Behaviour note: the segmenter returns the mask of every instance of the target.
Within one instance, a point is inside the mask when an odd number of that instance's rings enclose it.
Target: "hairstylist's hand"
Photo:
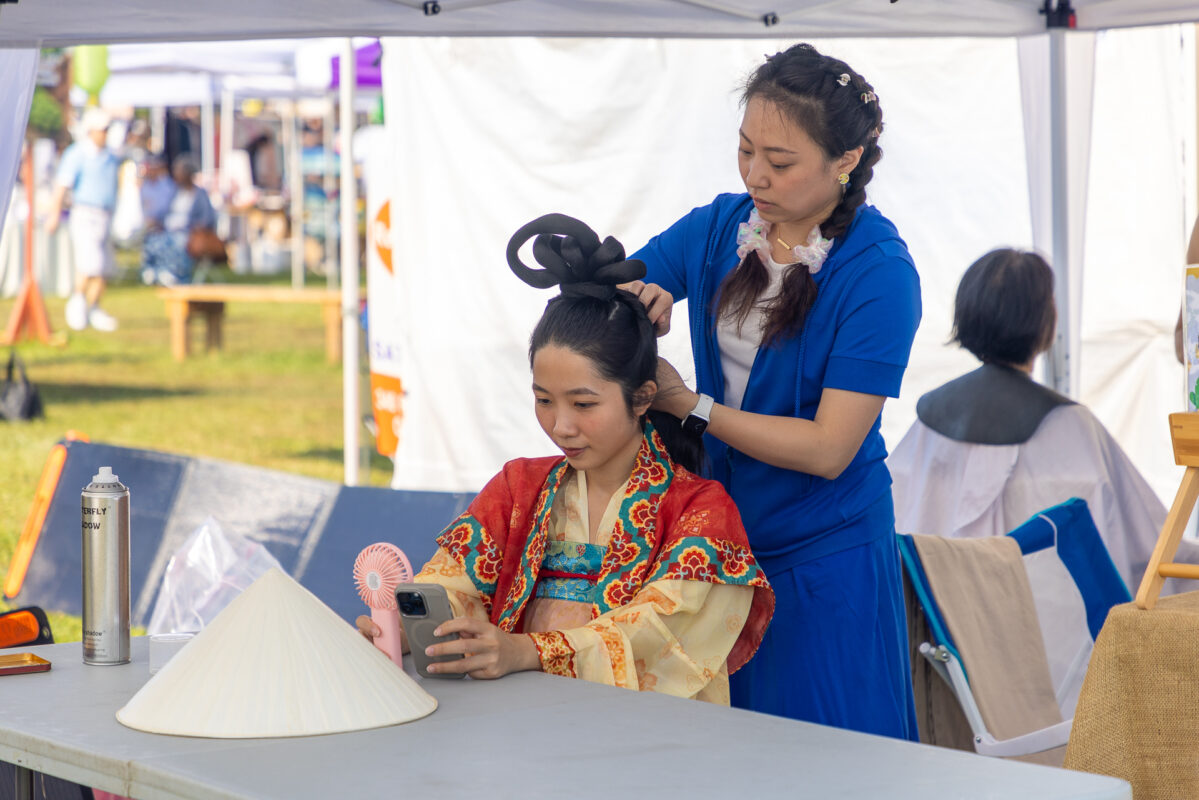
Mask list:
[[[460,635],[458,639],[428,646],[426,655],[433,657],[462,653],[464,658],[430,664],[429,671],[436,673],[465,673],[476,679],[495,679],[512,672],[540,669],[540,661],[534,641],[527,635],[506,633],[490,622],[472,617],[459,617],[443,623],[434,632],[438,637],[456,633]]]
[[[686,386],[676,368],[663,358],[659,357],[656,373],[657,392],[651,406],[652,408],[663,411],[681,419],[685,418],[695,406],[698,401],[698,395]]]
[[[619,287],[637,296],[646,308],[647,314],[659,337],[663,336],[669,332],[673,298],[671,294],[656,284],[639,281],[634,281]]]

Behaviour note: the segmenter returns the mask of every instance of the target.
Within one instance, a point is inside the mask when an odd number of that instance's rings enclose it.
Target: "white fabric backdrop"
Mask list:
[[[385,95],[399,197],[391,228],[406,329],[404,434],[392,484],[398,488],[476,489],[510,457],[553,452],[533,418],[528,389],[527,336],[549,294],[528,288],[511,275],[502,259],[507,238],[520,224],[551,210],[575,215],[634,249],[690,208],[741,186],[735,167],[738,80],[767,53],[790,43],[777,41],[408,39],[384,40]],[[1170,360],[1170,335],[1179,304],[1178,277],[1193,207],[1193,168],[1183,162],[1194,146],[1194,34],[1180,26],[1104,33],[1096,41],[1095,129],[1091,155],[1082,329],[1081,394],[1167,501],[1179,479],[1169,455],[1164,414],[1176,409],[1182,377]],[[885,114],[882,158],[869,199],[895,221],[915,257],[923,281],[924,315],[901,398],[887,403],[883,435],[896,443],[913,419],[915,401],[925,391],[975,366],[972,357],[947,345],[957,278],[974,259],[994,246],[1033,246],[1017,40],[1006,39],[850,40],[818,40],[817,46],[850,62],[875,84]],[[689,345],[679,329],[663,347],[677,361],[689,361]]]
[[[5,219],[13,185],[18,171],[26,123],[34,90],[38,58],[38,50],[0,50],[0,76],[4,76],[0,83],[0,109],[6,109],[6,113],[0,116],[0,221]]]
[[[1181,303],[1186,244],[1196,213],[1195,28],[1190,25],[1101,33],[1096,58],[1096,88],[1082,301],[1081,400],[1088,404],[1127,452],[1169,508],[1183,472],[1173,462],[1166,415],[1184,410],[1183,370],[1173,353],[1173,329]]]
[[[1085,226],[1093,102],[1095,35],[1090,33],[1060,33],[1020,38],[1018,46],[1023,105],[1030,215],[1035,249],[1045,254],[1054,269],[1058,314],[1057,333],[1053,347],[1047,355],[1044,378],[1046,385],[1072,397],[1079,396],[1078,354],[1080,345],[1081,284],[1085,250]],[[1054,84],[1055,75],[1063,79]]]

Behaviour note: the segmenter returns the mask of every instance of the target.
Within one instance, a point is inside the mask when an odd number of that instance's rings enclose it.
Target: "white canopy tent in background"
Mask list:
[[[0,228],[2,228],[19,167],[22,145],[35,86],[38,62],[38,52],[28,50],[0,50],[0,108],[12,110],[0,123]]]
[[[201,107],[201,171],[209,180],[219,176],[220,194],[227,200],[232,190],[232,177],[228,168],[217,170],[215,164],[229,165],[234,147],[234,114],[222,112],[220,133],[216,128],[216,108],[230,109],[244,97],[285,101],[320,101],[326,108],[319,113],[332,128],[331,60],[341,46],[341,39],[271,39],[230,42],[184,42],[165,47],[160,44],[119,44],[108,48],[109,77],[100,93],[100,104],[106,106],[171,107],[193,105]],[[286,155],[292,219],[303,215],[299,117],[294,105],[283,104],[282,141]],[[304,281],[303,226],[293,225],[290,245],[293,286],[302,286]],[[82,103],[82,90],[73,89],[73,102]],[[333,264],[337,257],[330,252],[326,260]],[[335,272],[330,272],[330,286],[335,286]],[[152,115],[152,121],[161,122],[161,116]],[[326,218],[325,227],[332,227],[332,221]]]
[[[53,3],[20,3],[0,10],[0,47],[29,47],[100,42],[369,34],[405,36],[546,35],[795,39],[834,36],[872,37],[949,36],[1030,36],[1046,30],[1040,0],[959,0],[906,0],[885,4],[877,0],[846,0],[837,3],[783,0],[766,4],[757,0],[622,0],[564,3],[547,0],[516,0],[495,4],[474,0],[420,3],[382,0],[343,0],[332,15],[327,5],[298,0],[282,16],[273,0],[215,0],[202,6],[164,5],[156,0],[127,0],[99,6],[80,0],[58,0]],[[1071,220],[1080,221],[1087,132],[1067,123],[1070,115],[1086,120],[1085,104],[1091,89],[1084,69],[1081,93],[1066,84],[1077,76],[1065,69],[1082,34],[1056,31],[1042,47],[1050,53],[1047,66],[1054,102],[1038,104],[1050,111],[1055,155],[1048,170],[1053,202],[1042,204],[1042,170],[1034,174],[1034,241],[1053,256],[1063,294],[1062,317],[1067,341],[1079,338],[1069,331],[1079,325],[1077,286],[1068,276],[1078,274],[1082,252],[1067,243],[1080,241],[1078,229],[1068,236]],[[1076,0],[1079,30],[1188,21],[1199,18],[1199,6],[1177,0]],[[1063,355],[1052,375],[1061,388],[1077,386],[1086,369],[1070,371],[1065,348],[1058,348]],[[1057,235],[1049,245],[1040,233],[1046,206]],[[964,180],[949,163],[939,172],[941,181]],[[652,89],[644,74],[625,88]],[[1037,116],[1025,116],[1033,131],[1046,129]],[[1083,101],[1078,114],[1059,100]],[[347,429],[358,409],[346,407]],[[1185,232],[1174,231],[1170,241],[1185,239]],[[1081,41],[1082,63],[1091,44]],[[896,205],[914,211],[910,198]],[[882,76],[862,68],[878,84]],[[0,198],[8,198],[6,187],[0,183]],[[510,191],[537,191],[512,185]],[[518,161],[524,153],[507,153]],[[346,304],[346,315],[357,313]]]

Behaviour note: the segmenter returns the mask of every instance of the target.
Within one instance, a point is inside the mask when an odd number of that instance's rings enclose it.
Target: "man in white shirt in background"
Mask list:
[[[65,311],[67,325],[74,330],[82,330],[90,326],[100,331],[114,331],[117,326],[116,320],[98,306],[108,278],[115,272],[115,258],[110,236],[112,214],[116,204],[120,158],[106,147],[107,131],[111,120],[107,113],[98,108],[89,108],[83,115],[80,126],[85,135],[64,151],[56,176],[50,211],[45,228],[51,236],[58,227],[67,190],[71,190],[72,202],[68,224],[73,249],[76,274],[75,291],[68,300]]]

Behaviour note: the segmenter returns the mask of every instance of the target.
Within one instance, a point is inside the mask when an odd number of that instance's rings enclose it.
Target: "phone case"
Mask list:
[[[434,636],[434,631],[440,624],[453,618],[453,614],[446,591],[442,585],[427,583],[402,583],[396,586],[397,605],[400,609],[400,618],[418,674],[423,677],[438,678],[462,678],[464,673],[429,673],[428,667],[430,663],[464,658],[461,654],[431,658],[425,654],[425,648],[433,644],[459,639],[457,634],[441,637]],[[418,592],[424,599],[426,614],[422,616],[406,613],[400,602],[400,594],[406,592]]]

